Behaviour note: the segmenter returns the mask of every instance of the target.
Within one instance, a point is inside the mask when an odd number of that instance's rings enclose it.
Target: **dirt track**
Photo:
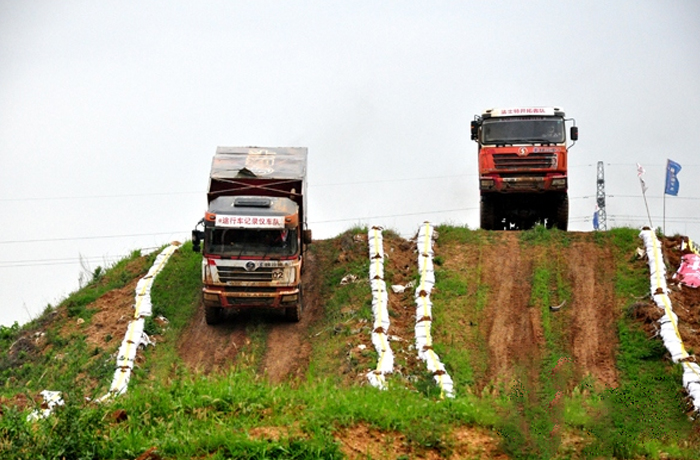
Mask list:
[[[570,318],[571,327],[570,344],[574,361],[577,368],[592,375],[599,382],[607,386],[616,386],[617,376],[614,357],[616,345],[614,282],[613,284],[614,264],[610,251],[592,244],[574,243],[566,254],[569,264],[573,298],[570,307],[564,311]]]
[[[483,273],[483,281],[490,285],[492,294],[485,311],[485,337],[487,337],[490,359],[489,378],[494,381],[510,380],[513,375],[513,367],[515,363],[528,364],[527,368],[538,368],[532,365],[539,355],[539,348],[544,342],[539,310],[528,307],[530,296],[530,287],[528,277],[532,268],[533,255],[531,251],[522,251],[518,242],[517,234],[502,234],[504,244],[489,245],[485,251],[485,265]]]
[[[262,371],[274,383],[278,383],[288,378],[301,377],[308,364],[311,348],[307,335],[310,323],[320,315],[321,309],[319,301],[317,277],[312,276],[317,272],[317,265],[312,254],[307,252],[306,268],[303,276],[304,294],[304,309],[301,321],[297,323],[289,323],[283,317],[275,312],[259,312],[271,325],[266,344],[266,349],[262,365]],[[246,345],[249,340],[246,334],[246,327],[252,316],[244,312],[228,314],[220,325],[212,326],[206,325],[203,309],[200,305],[195,316],[179,340],[178,350],[183,361],[192,369],[207,373],[227,370],[235,362],[239,349]]]

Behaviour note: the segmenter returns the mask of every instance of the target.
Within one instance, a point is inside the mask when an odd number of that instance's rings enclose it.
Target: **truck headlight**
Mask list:
[[[494,186],[494,180],[492,179],[481,179],[480,181],[480,185],[482,189],[486,189],[493,188]]]
[[[552,186],[560,186],[562,187],[566,185],[566,180],[567,179],[563,178],[552,179]]]

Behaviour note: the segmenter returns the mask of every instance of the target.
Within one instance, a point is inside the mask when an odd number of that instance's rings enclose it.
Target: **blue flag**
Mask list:
[[[593,226],[594,230],[599,230],[599,212],[597,209],[594,213],[593,218]]]
[[[666,181],[665,190],[665,194],[676,196],[678,195],[679,187],[679,182],[677,176],[681,169],[681,165],[669,159],[667,161]]]

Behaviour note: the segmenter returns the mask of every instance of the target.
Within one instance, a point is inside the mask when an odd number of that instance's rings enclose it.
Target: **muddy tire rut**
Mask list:
[[[533,261],[532,252],[521,251],[516,234],[502,234],[504,245],[489,245],[485,252],[486,263],[482,275],[482,281],[489,285],[492,294],[484,313],[486,319],[484,335],[487,339],[490,363],[488,378],[494,382],[506,382],[514,378],[514,366],[522,364],[531,369],[533,361],[538,359],[541,347],[544,343],[540,314],[538,309],[528,307],[530,296],[530,284],[529,277]]]

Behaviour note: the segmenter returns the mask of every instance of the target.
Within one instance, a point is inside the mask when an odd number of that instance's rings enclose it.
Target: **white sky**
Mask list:
[[[23,323],[77,288],[82,256],[90,271],[136,249],[185,239],[206,208],[205,192],[211,158],[217,146],[303,146],[309,148],[309,222],[315,238],[329,238],[356,224],[381,224],[409,237],[423,220],[479,226],[476,147],[469,137],[469,122],[484,109],[497,106],[562,106],[580,127],[580,139],[570,155],[571,230],[590,230],[595,203],[596,161],[605,161],[608,226],[643,225],[648,221],[636,173],[636,162],[644,166],[653,225],[662,226],[664,171],[667,157],[682,164],[679,196],[666,198],[666,231],[700,238],[700,160],[694,136],[700,113],[700,1],[386,1],[24,1],[0,0],[0,324]]]

